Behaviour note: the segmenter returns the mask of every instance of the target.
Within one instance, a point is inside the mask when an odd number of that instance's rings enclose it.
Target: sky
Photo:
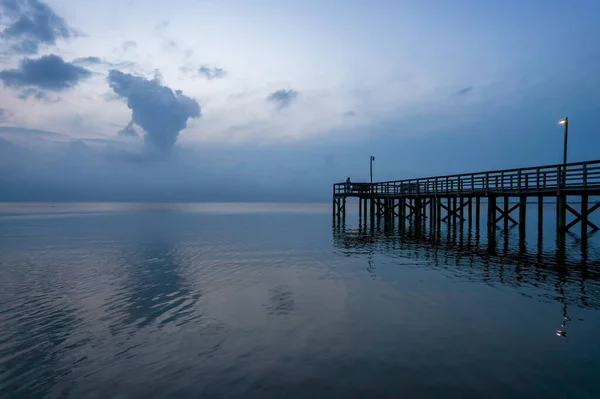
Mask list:
[[[105,0],[101,2],[74,0],[0,0],[0,201],[318,201],[330,199],[332,182],[369,180],[369,156],[375,156],[373,178],[379,181],[562,163],[563,131],[559,119],[569,116],[569,162],[600,159],[600,29],[600,3],[594,0],[489,0],[285,0],[177,0]]]

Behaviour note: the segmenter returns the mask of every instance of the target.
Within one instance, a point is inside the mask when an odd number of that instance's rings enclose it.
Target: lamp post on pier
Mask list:
[[[558,189],[559,194],[557,200],[557,243],[560,253],[564,255],[565,247],[566,217],[567,201],[567,194],[560,189],[566,189],[567,183],[567,151],[568,129],[568,116],[558,122],[564,126],[564,139],[563,158],[562,177]]]
[[[566,185],[566,174],[567,154],[568,132],[568,117],[564,117],[566,118],[560,120],[559,123],[560,124],[564,125],[564,137],[563,158],[563,176],[562,183],[565,187]]]
[[[374,156],[370,156],[370,182],[372,185],[373,181],[373,162],[375,159],[375,157]]]
[[[563,160],[563,164],[565,164],[566,166],[567,160],[567,150],[568,130],[568,117],[564,117],[566,118],[560,120],[559,123],[560,124],[564,125],[564,145]]]

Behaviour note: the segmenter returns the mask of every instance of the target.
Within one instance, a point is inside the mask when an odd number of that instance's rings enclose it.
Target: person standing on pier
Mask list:
[[[350,177],[348,177],[346,181],[346,193],[350,193],[351,189],[351,184]]]

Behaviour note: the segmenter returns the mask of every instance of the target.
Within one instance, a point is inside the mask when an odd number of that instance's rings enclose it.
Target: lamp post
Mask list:
[[[370,182],[372,185],[373,181],[373,162],[375,159],[375,157],[374,156],[370,156]]]
[[[564,145],[563,162],[566,166],[567,160],[567,150],[568,130],[568,117],[564,117],[566,118],[560,120],[559,123],[560,124],[564,125]]]
[[[566,118],[560,120],[559,123],[560,124],[564,125],[564,139],[563,158],[563,175],[562,184],[566,186],[566,175],[567,153],[568,131],[568,117],[564,117]]]

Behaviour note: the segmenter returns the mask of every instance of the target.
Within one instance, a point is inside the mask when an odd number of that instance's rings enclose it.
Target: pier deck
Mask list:
[[[556,225],[558,244],[564,240],[564,234],[575,226],[580,224],[582,239],[586,240],[588,232],[600,229],[589,220],[589,215],[600,208],[600,203],[590,204],[590,197],[600,196],[600,160],[592,161],[441,176],[369,183],[337,183],[333,185],[333,208],[334,224],[345,218],[347,198],[359,198],[359,217],[363,220],[377,221],[382,217],[386,223],[394,223],[397,218],[400,228],[408,219],[418,228],[428,222],[431,228],[439,227],[443,223],[475,223],[479,228],[482,197],[487,204],[487,224],[490,229],[502,221],[506,229],[511,225],[517,225],[524,234],[526,205],[534,197],[538,205],[538,228],[541,233],[545,198],[552,197],[556,199]],[[582,203],[578,210],[569,205],[570,199]],[[510,215],[514,212],[518,213],[517,220]],[[573,216],[568,222],[567,213]]]

